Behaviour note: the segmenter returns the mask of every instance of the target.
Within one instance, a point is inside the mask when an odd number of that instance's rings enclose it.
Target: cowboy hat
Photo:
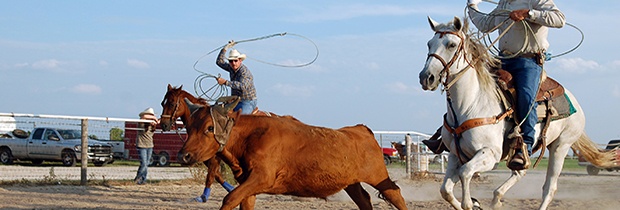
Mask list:
[[[155,115],[153,108],[148,108],[146,109],[140,113],[139,114],[140,118],[141,117],[146,114]]]
[[[244,54],[239,53],[236,49],[234,49],[230,51],[229,55],[228,60],[237,60],[239,59],[243,61],[246,57],[246,55]]]

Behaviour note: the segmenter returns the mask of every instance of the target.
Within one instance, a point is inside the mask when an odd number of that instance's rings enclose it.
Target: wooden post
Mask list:
[[[88,154],[88,119],[82,119],[81,122],[81,134],[82,132],[81,139],[81,180],[80,184],[82,185],[86,185],[87,183],[87,174]]]

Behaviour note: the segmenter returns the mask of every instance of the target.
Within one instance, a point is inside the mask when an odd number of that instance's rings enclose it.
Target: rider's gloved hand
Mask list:
[[[468,6],[474,6],[479,4],[479,2],[480,4],[482,0],[468,0],[467,3]]]
[[[227,50],[233,47],[236,43],[234,40],[230,40],[226,46],[225,47],[226,51]]]
[[[520,21],[530,17],[529,12],[531,10],[527,9],[521,9],[519,10],[515,10],[511,12],[510,11],[509,17],[514,21]]]

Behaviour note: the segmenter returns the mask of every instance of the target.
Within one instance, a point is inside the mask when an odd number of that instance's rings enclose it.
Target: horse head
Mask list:
[[[177,118],[181,117],[184,124],[186,124],[186,120],[189,116],[190,112],[189,112],[186,104],[182,100],[183,98],[187,98],[193,103],[201,104],[207,106],[209,104],[203,99],[197,98],[183,90],[182,89],[182,85],[177,88],[173,87],[168,83],[167,91],[161,103],[163,110],[162,112],[160,125],[164,131],[170,131],[175,123]]]
[[[465,33],[467,26],[458,17],[454,17],[453,21],[444,24],[440,24],[428,17],[428,20],[431,28],[435,33],[432,39],[428,41],[427,45],[429,51],[425,65],[419,75],[419,79],[423,89],[433,91],[437,89],[442,79],[448,79],[449,75],[457,73],[462,66],[461,62],[467,62],[463,59],[457,59],[462,56],[463,47],[465,39]]]
[[[228,101],[222,104],[218,104],[211,106],[200,104],[195,104],[185,97],[185,103],[191,116],[187,119],[186,128],[188,137],[180,151],[179,150],[180,163],[187,164],[192,164],[196,162],[202,162],[211,158],[220,151],[228,139],[235,119],[240,116],[240,111],[232,112],[233,108],[237,105],[239,99]]]

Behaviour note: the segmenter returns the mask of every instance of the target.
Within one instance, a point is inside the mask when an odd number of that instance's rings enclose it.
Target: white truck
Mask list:
[[[23,138],[28,134],[18,129],[0,139],[0,162],[3,164],[12,164],[14,160],[28,160],[37,165],[43,163],[43,161],[59,161],[66,166],[75,166],[78,161],[81,161],[81,130],[48,128],[35,128],[27,138]],[[88,162],[92,162],[96,166],[102,166],[113,161],[112,145],[107,143],[91,139],[88,139]]]

